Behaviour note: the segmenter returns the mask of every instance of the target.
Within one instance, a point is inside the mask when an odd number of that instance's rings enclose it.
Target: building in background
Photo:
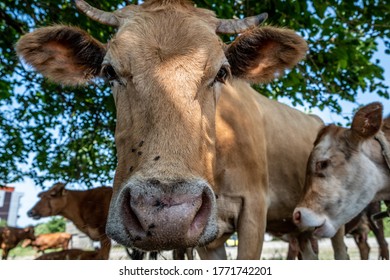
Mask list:
[[[15,188],[14,187],[2,186],[0,184],[0,219],[6,221],[7,225],[9,226],[16,227],[17,225],[18,214],[20,206],[20,201],[23,194],[19,192],[15,192]]]

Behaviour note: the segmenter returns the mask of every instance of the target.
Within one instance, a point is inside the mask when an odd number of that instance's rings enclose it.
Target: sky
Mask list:
[[[33,220],[27,216],[27,211],[33,207],[38,200],[37,194],[43,190],[39,187],[35,186],[34,182],[30,178],[25,178],[22,182],[9,184],[17,189],[15,191],[23,193],[23,197],[21,199],[21,204],[18,215],[20,215],[16,226],[22,227],[46,222],[50,220],[50,218],[46,218],[38,220]],[[384,69],[385,84],[390,86],[390,62],[389,55],[384,54],[384,45],[379,43],[379,50],[372,60],[378,59],[380,60],[380,64]],[[390,115],[390,100],[384,99],[372,94],[359,94],[356,101],[361,104],[367,104],[376,101],[380,101],[384,106],[384,116]],[[314,108],[310,113],[316,114],[321,117],[326,124],[337,122],[344,123],[344,120],[339,116],[326,109],[323,111]],[[353,116],[353,110],[356,109],[356,105],[346,102],[340,102],[343,109],[343,114]],[[289,99],[279,100],[280,101],[289,104]],[[296,107],[297,109],[304,110],[304,108]]]

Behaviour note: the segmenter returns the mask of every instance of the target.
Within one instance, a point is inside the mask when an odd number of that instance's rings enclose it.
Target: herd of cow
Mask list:
[[[23,36],[16,45],[17,53],[23,60],[52,81],[64,85],[77,86],[85,84],[96,78],[104,78],[111,86],[117,110],[115,138],[118,162],[113,187],[79,192],[67,190],[60,183],[41,195],[41,201],[28,213],[35,218],[50,215],[62,215],[73,221],[80,230],[101,243],[99,258],[107,259],[112,239],[123,246],[143,251],[175,250],[195,247],[201,259],[226,259],[225,242],[235,231],[239,236],[237,259],[260,259],[265,232],[289,241],[292,255],[304,259],[318,259],[317,238],[331,238],[336,259],[349,259],[343,237],[354,220],[369,222],[371,230],[381,233],[379,220],[372,223],[372,209],[379,201],[390,201],[390,118],[383,119],[383,105],[377,102],[369,104],[356,112],[350,129],[322,123],[321,119],[262,96],[251,88],[250,83],[268,83],[301,61],[308,50],[306,42],[292,30],[263,25],[265,14],[242,19],[217,19],[213,11],[197,8],[188,0],[146,0],[142,5],[130,5],[113,12],[100,11],[81,0],[74,0],[78,9],[94,20],[117,28],[117,32],[106,45],[79,28],[61,25],[40,28]],[[218,34],[240,34],[229,45],[222,42]],[[380,243],[385,246],[380,257],[388,260],[387,244],[382,236]],[[365,234],[356,240],[364,241]]]

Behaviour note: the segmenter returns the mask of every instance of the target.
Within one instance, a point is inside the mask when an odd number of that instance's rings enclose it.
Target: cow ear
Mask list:
[[[56,182],[50,190],[51,191],[50,195],[53,197],[57,197],[61,196],[65,193],[65,189],[66,183],[64,183],[58,182],[57,184]]]
[[[100,73],[101,65],[106,51],[104,45],[96,40],[86,32],[78,28],[60,25],[55,26],[40,28],[21,37],[16,46],[17,54],[27,63],[32,66],[39,72],[56,83],[67,85],[76,85],[83,84],[95,77]]]
[[[63,189],[62,189],[60,194],[61,196],[65,196],[67,194],[67,190],[65,188]]]
[[[358,110],[355,115],[353,119],[351,127],[352,135],[359,139],[366,139],[374,136],[381,129],[383,116],[383,106],[380,102],[375,102],[367,105]]]
[[[253,28],[240,35],[226,50],[226,55],[231,67],[233,75],[246,80],[250,82],[261,83],[269,82],[283,73],[286,69],[291,68],[299,62],[304,57],[307,50],[307,45],[303,38],[298,35],[293,31],[288,29],[269,27]]]

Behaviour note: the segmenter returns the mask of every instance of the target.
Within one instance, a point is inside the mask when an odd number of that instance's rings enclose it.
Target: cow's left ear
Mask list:
[[[358,110],[355,115],[352,122],[351,129],[353,135],[361,139],[366,139],[374,136],[381,129],[383,117],[383,106],[380,102],[375,102],[367,105]]]
[[[226,56],[231,66],[232,74],[237,77],[244,79],[250,82],[259,83],[269,82],[276,77],[281,75],[285,70],[293,67],[302,59],[303,59],[308,48],[304,39],[291,30],[283,28],[269,27],[253,28],[248,30],[239,36],[232,44],[227,47]]]

